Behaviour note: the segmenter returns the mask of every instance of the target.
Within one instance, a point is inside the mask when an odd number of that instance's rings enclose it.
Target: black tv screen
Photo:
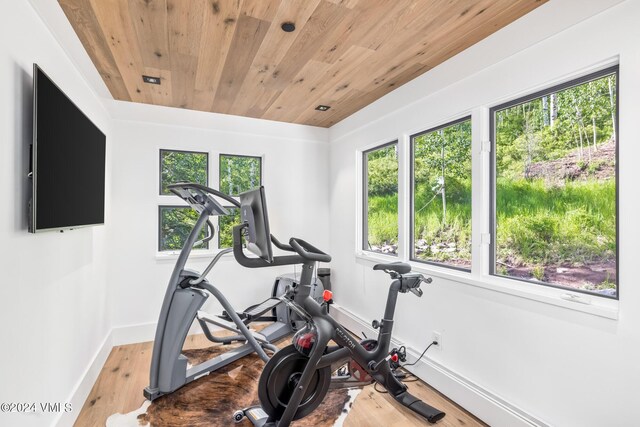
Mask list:
[[[34,118],[32,157],[32,169],[33,191],[31,203],[30,232],[52,230],[104,224],[105,192],[105,159],[106,137],[36,64],[34,64]]]

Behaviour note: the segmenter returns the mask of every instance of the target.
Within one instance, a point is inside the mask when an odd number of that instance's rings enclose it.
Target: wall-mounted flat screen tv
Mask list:
[[[105,162],[106,138],[104,134],[60,89],[35,63],[33,74],[34,82],[33,141],[31,152],[32,197],[30,204],[29,231],[60,230],[103,224],[105,207]]]

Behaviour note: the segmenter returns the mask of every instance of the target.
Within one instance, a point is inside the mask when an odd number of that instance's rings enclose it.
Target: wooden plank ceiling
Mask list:
[[[548,0],[59,0],[60,5],[115,99],[327,127],[331,126],[391,91],[481,40],[542,4]],[[161,85],[144,83],[141,75],[160,77]],[[295,32],[284,32],[281,27],[284,22],[295,22]],[[331,106],[328,111],[315,111],[318,104]]]

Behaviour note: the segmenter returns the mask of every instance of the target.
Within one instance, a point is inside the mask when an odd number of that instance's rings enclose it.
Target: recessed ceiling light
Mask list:
[[[292,22],[286,22],[281,25],[282,30],[286,32],[293,32],[295,29],[296,28],[294,23]]]
[[[143,75],[142,77],[144,82],[147,83],[159,85],[161,84],[161,78],[159,77],[155,77]]]
[[[326,111],[330,109],[332,107],[325,105],[318,105],[315,109],[315,110],[322,111]]]

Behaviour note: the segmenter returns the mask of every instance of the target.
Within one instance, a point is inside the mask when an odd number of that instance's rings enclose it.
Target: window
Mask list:
[[[363,211],[364,215],[363,222],[363,250],[397,256],[398,246],[398,145],[395,141],[363,153],[364,192]]]
[[[180,251],[189,235],[194,227],[199,215],[197,211],[188,206],[159,206],[159,244],[158,249],[160,252],[165,251]],[[195,249],[209,249],[208,242],[194,246]],[[207,234],[207,228],[203,227],[198,239],[204,239]]]
[[[496,275],[547,285],[618,298],[617,199],[617,95],[618,69],[614,67],[518,100],[493,108],[490,113],[492,138],[494,144],[492,174],[493,205],[492,272]]]
[[[261,157],[221,154],[219,160],[219,177],[220,191],[231,196],[236,196],[243,192],[259,187],[262,183],[262,161]],[[233,242],[232,233],[233,226],[240,222],[240,214],[238,208],[227,206],[231,213],[230,215],[219,217],[219,224],[218,243],[220,248],[224,248],[231,247]]]
[[[168,150],[160,150],[160,177],[159,188],[160,198],[163,203],[159,206],[158,235],[158,248],[159,252],[168,251],[177,251],[181,250],[198,217],[197,212],[184,205],[172,205],[171,202],[181,201],[168,190],[168,185],[178,182],[194,182],[204,185],[208,185],[208,153],[199,152]],[[208,242],[195,247],[197,249],[209,249]],[[207,229],[203,228],[200,238],[206,237]]]
[[[169,150],[160,150],[160,195],[168,195],[172,194],[167,187],[168,185],[179,182],[193,182],[204,185],[208,185],[208,154],[200,152],[181,151]]]
[[[411,136],[412,167],[411,171],[412,229],[412,248],[411,259],[470,271],[471,262],[471,117],[463,119]]]

